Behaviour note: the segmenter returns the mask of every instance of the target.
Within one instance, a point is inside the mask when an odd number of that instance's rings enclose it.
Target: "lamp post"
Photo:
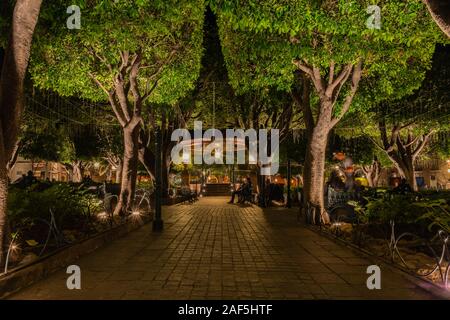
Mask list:
[[[162,192],[162,169],[161,146],[161,133],[159,129],[156,129],[155,134],[155,215],[153,223],[153,231],[162,231],[163,227],[163,221],[161,216]]]

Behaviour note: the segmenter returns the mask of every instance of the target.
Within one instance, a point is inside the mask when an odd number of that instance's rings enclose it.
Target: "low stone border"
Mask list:
[[[58,249],[33,261],[26,265],[20,266],[10,270],[6,275],[0,275],[0,299],[3,299],[12,294],[28,286],[69,265],[81,257],[92,252],[116,239],[120,238],[137,229],[151,221],[151,217],[145,216],[140,223],[129,221],[122,224],[101,232],[91,237]]]
[[[328,232],[323,231],[319,227],[315,227],[311,225],[304,224],[308,229],[319,234],[324,236],[341,244],[366,256],[370,259],[382,263],[386,265],[394,271],[401,272],[403,276],[420,288],[428,292],[437,298],[440,299],[450,300],[450,292],[431,281],[427,279],[422,278],[412,273],[405,270],[398,265],[393,263],[389,260],[378,256],[365,249],[345,240],[335,236]]]

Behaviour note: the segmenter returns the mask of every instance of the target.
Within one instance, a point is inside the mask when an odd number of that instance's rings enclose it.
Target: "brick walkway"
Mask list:
[[[341,299],[346,298],[365,299],[431,299],[430,295],[410,282],[399,272],[395,272],[382,265],[382,290],[368,290],[366,286],[366,267],[372,263],[362,256],[297,224],[295,211],[278,208],[263,211],[257,207],[226,204],[227,198],[203,198],[194,205],[180,205],[164,208],[165,232],[153,235],[150,224],[77,261],[82,273],[82,290],[67,290],[66,285],[67,275],[64,270],[58,272],[13,296],[16,299],[240,299]]]

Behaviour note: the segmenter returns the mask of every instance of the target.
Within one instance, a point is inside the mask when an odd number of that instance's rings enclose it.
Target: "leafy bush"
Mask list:
[[[60,230],[67,230],[82,229],[86,227],[86,222],[90,220],[91,214],[100,209],[100,202],[95,195],[91,194],[86,190],[65,184],[55,184],[45,187],[41,184],[36,184],[26,189],[11,188],[8,199],[8,214],[9,220],[14,231],[20,230],[26,233],[28,237],[38,241],[42,241],[48,231],[48,227],[43,220],[49,222],[51,217],[50,208],[54,215],[57,225]]]
[[[138,182],[136,186],[137,189],[143,189],[151,193],[153,193],[154,189],[154,185],[152,181],[145,181],[147,182],[142,181],[140,182]]]
[[[365,214],[369,222],[388,223],[393,220],[398,224],[416,224],[418,228],[422,227],[426,227],[431,231],[437,226],[443,230],[450,231],[450,221],[449,206],[446,199],[435,199],[435,197],[429,198],[425,197],[421,198],[413,197],[409,195],[397,195],[390,198],[373,199],[367,204]]]

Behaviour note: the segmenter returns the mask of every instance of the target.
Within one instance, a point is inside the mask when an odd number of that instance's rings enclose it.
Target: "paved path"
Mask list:
[[[180,205],[164,208],[165,230],[162,234],[153,234],[150,224],[80,259],[77,263],[82,269],[82,290],[67,290],[66,285],[67,274],[63,270],[12,296],[16,299],[259,299],[341,299],[347,298],[382,299],[431,299],[430,295],[410,282],[399,273],[382,266],[382,290],[368,290],[366,286],[366,267],[372,263],[358,253],[325,238],[297,224],[295,211],[279,208],[262,211],[259,207],[226,204],[227,198],[202,198],[195,205]]]

